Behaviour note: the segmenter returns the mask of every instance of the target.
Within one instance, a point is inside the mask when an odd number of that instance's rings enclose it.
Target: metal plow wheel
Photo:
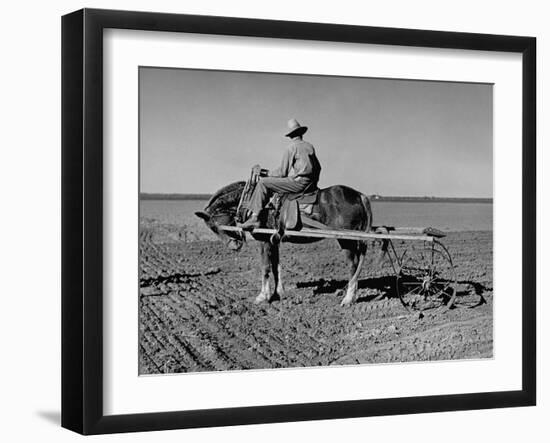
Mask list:
[[[396,281],[396,290],[403,305],[409,310],[416,310],[421,311],[439,308],[447,309],[453,306],[456,296],[456,274],[452,259],[448,251],[441,243],[434,239],[430,242],[412,243],[402,255]]]

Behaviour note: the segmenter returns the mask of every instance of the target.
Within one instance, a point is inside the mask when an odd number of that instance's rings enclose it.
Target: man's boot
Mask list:
[[[252,214],[250,218],[245,222],[241,224],[238,224],[238,228],[239,227],[244,230],[248,231],[252,231],[253,229],[261,227],[260,226],[260,222],[257,215],[256,214]]]

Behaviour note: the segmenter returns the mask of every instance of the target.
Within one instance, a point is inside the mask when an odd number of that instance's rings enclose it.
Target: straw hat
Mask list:
[[[308,126],[301,126],[297,120],[293,118],[289,120],[287,124],[289,132],[284,136],[289,137],[294,137],[302,135],[308,130]]]

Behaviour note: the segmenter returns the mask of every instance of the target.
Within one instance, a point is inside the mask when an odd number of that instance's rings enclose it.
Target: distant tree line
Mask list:
[[[460,203],[493,203],[493,198],[481,198],[459,197],[445,197],[423,196],[391,196],[371,195],[370,197],[371,201],[381,201],[404,202],[437,202]]]
[[[460,203],[493,203],[493,198],[444,197],[422,196],[390,196],[372,195],[368,197],[372,200],[370,201],[393,202],[437,202]],[[194,194],[172,193],[168,194],[158,193],[140,193],[140,200],[208,200],[211,196],[211,194],[204,194],[200,193]]]

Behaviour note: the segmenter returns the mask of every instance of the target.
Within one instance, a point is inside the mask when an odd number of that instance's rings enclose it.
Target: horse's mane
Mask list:
[[[206,206],[205,211],[210,214],[233,212],[235,212],[237,206],[245,184],[245,181],[238,181],[230,184],[220,189],[213,194]]]

